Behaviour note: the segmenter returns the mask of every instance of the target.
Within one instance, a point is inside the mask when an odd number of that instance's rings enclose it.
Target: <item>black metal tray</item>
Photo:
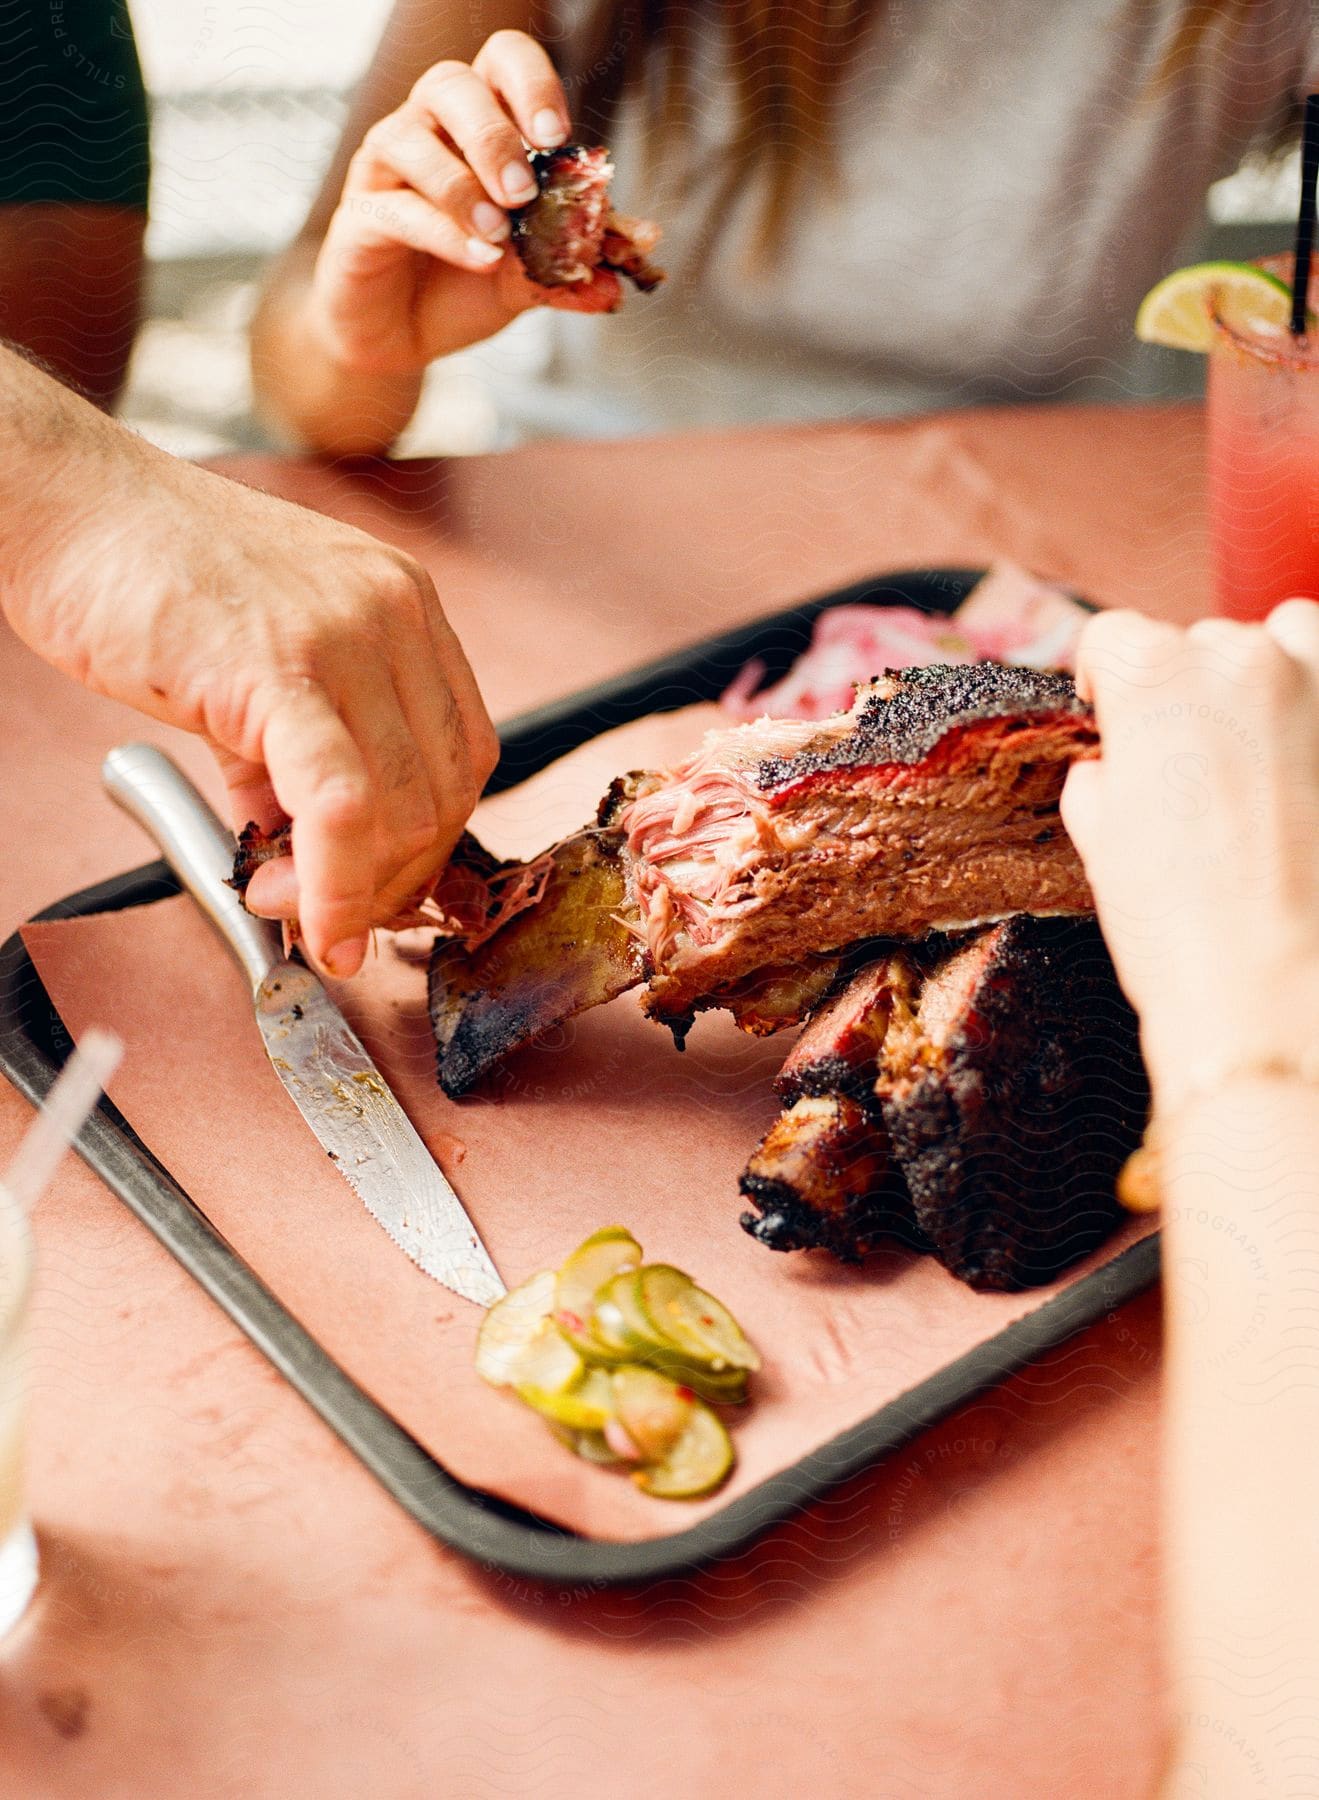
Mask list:
[[[734,1551],[1077,1331],[1101,1319],[1157,1279],[1158,1236],[1148,1237],[845,1432],[692,1527],[638,1543],[612,1543],[582,1537],[460,1483],[338,1366],[222,1237],[109,1101],[104,1101],[79,1138],[79,1152],[407,1511],[439,1540],[491,1570],[553,1583],[602,1585],[646,1580],[691,1570]],[[508,722],[500,730],[503,755],[487,791],[505,790],[602,731],[650,713],[717,697],[752,656],[762,658],[770,681],[783,674],[808,641],[813,620],[828,607],[861,602],[911,605],[931,613],[952,611],[978,578],[978,570],[906,572],[870,579],[729,631]],[[0,1069],[34,1103],[44,1097],[73,1046],[17,933],[0,948]],[[40,919],[67,918],[146,904],[180,892],[167,866],[157,862],[77,893],[41,912]]]

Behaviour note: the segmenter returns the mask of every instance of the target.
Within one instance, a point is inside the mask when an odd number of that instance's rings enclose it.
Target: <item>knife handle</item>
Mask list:
[[[102,766],[103,783],[110,797],[152,837],[175,875],[220,933],[245,970],[254,992],[283,956],[282,932],[278,924],[248,914],[238,894],[226,884],[233,867],[235,841],[185,774],[162,750],[144,743],[128,743],[111,750]]]

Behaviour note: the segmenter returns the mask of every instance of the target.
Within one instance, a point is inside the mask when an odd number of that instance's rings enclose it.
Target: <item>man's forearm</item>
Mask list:
[[[165,489],[176,461],[118,424],[11,346],[0,344],[0,612],[29,647],[75,679],[94,685],[84,629],[97,574],[120,540],[131,536],[135,514],[144,493]]]
[[[0,481],[17,475],[18,465],[12,453],[16,450],[40,454],[66,441],[83,411],[93,419],[101,417],[89,403],[83,401],[21,347],[0,338]]]
[[[133,484],[149,478],[151,462],[169,460],[52,377],[15,347],[0,342],[0,606],[18,631],[31,640],[33,623],[29,615],[37,588],[46,588],[55,565],[64,561],[74,546],[78,527],[94,513],[114,504],[117,493],[129,494]]]

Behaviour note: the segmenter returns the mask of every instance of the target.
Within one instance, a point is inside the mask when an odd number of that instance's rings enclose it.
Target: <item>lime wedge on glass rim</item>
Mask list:
[[[1251,263],[1222,260],[1196,264],[1174,271],[1149,291],[1139,307],[1135,322],[1135,335],[1143,341],[1174,348],[1206,353],[1212,347],[1214,317],[1233,327],[1281,332],[1287,329],[1291,308],[1291,287],[1280,276]],[[1307,315],[1307,331],[1316,319],[1311,311]]]

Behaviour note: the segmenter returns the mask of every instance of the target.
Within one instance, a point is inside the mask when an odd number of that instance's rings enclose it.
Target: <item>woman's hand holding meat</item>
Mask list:
[[[596,289],[616,295],[616,278],[605,273],[571,294],[552,294],[528,280],[510,247],[510,210],[531,201],[537,189],[522,140],[544,150],[566,143],[570,129],[568,105],[560,82],[542,46],[520,31],[499,31],[487,40],[470,64],[451,60],[435,64],[418,79],[403,105],[371,127],[352,159],[341,197],[318,254],[306,301],[308,325],[339,364],[354,371],[387,374],[420,370],[436,357],[491,335],[528,307],[548,303],[586,311],[597,309]]]
[[[357,531],[174,459],[137,439],[16,356],[0,348],[0,517],[0,602],[16,631],[41,655],[85,685],[207,739],[224,769],[236,827],[252,818],[265,827],[291,815],[297,886],[288,860],[263,867],[247,894],[254,910],[301,920],[306,947],[333,974],[355,974],[365,954],[367,930],[443,866],[497,756],[497,745],[471,672],[425,571],[407,556]]]
[[[1127,611],[1102,614],[1087,627],[1078,652],[1078,686],[1095,704],[1103,744],[1101,760],[1072,766],[1063,797],[1063,819],[1084,860],[1119,977],[1141,1017],[1145,1053],[1161,1104],[1174,1109],[1180,1097],[1236,1067],[1300,1060],[1319,1046],[1319,604],[1295,599],[1276,609],[1262,628],[1214,618],[1181,630]]]

